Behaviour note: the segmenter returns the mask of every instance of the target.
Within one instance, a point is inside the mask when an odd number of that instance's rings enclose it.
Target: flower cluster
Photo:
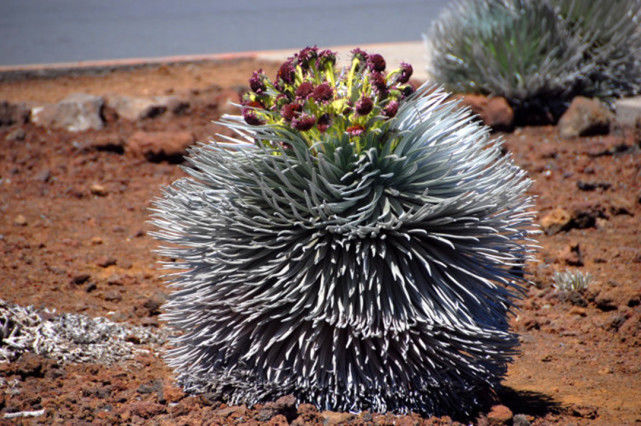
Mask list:
[[[400,102],[415,91],[408,82],[413,72],[411,65],[404,63],[397,69],[386,73],[386,62],[380,54],[369,54],[359,49],[352,50],[351,67],[337,73],[335,52],[328,50],[320,50],[316,47],[306,47],[281,65],[274,81],[270,81],[262,70],[255,71],[249,81],[250,91],[242,97],[242,114],[246,123],[257,126],[266,124],[285,126],[300,133],[310,146],[324,135],[336,136],[344,133],[356,139],[366,132],[380,130],[388,120],[396,115]]]

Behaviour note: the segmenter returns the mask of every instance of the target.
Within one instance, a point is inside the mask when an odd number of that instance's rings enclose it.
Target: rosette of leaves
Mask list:
[[[549,100],[566,99],[575,89],[580,75],[588,70],[582,65],[584,46],[580,38],[573,36],[560,21],[554,8],[547,1],[515,0],[462,0],[453,4],[435,21],[428,39],[430,54],[432,58],[430,72],[434,79],[450,91],[461,93],[474,93],[503,96],[517,109],[554,109]]]
[[[589,0],[549,0],[555,6],[568,31],[581,39],[586,47],[581,61],[591,65],[590,72],[581,77],[581,94],[610,100],[617,97],[641,93],[641,0],[613,0],[608,2]]]
[[[530,120],[529,113],[544,114],[554,121],[566,108],[571,98],[576,95],[595,96],[608,101],[615,97],[638,93],[641,89],[641,32],[639,28],[641,16],[641,0],[618,0],[606,3],[590,0],[459,0],[447,9],[433,24],[427,43],[432,58],[430,71],[435,80],[451,91],[503,96],[515,109],[517,120]]]
[[[531,198],[524,194],[531,182],[483,127],[439,89],[425,85],[409,97],[385,95],[374,88],[372,68],[357,50],[351,68],[335,75],[330,67],[302,67],[301,54],[284,65],[299,81],[286,81],[281,71],[273,84],[262,78],[245,101],[244,117],[228,117],[225,123],[239,134],[228,143],[205,143],[191,150],[186,178],[176,181],[155,204],[156,235],[166,243],[160,253],[173,260],[166,265],[179,271],[170,276],[175,290],[169,297],[164,318],[177,332],[166,358],[188,392],[213,392],[233,403],[255,404],[289,394],[324,409],[417,412],[428,414],[470,413],[502,378],[518,342],[509,330],[507,317],[523,285],[522,265],[530,257],[533,215]],[[316,87],[328,81],[334,98],[304,103],[291,120],[278,113],[298,96],[295,92],[309,79]],[[304,114],[317,118],[313,126],[300,128],[293,119]],[[372,98],[372,111],[357,111],[364,96]],[[400,73],[383,75],[388,90]],[[328,113],[329,127],[319,128],[319,118]],[[399,102],[393,114],[384,114],[392,101]],[[269,100],[256,95],[274,88]],[[262,106],[248,106],[259,99]],[[288,99],[279,105],[283,92]]]

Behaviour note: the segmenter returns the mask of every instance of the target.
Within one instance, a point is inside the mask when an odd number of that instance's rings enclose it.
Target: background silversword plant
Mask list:
[[[240,135],[232,143],[205,143],[191,150],[187,177],[176,181],[155,204],[156,235],[167,243],[160,253],[178,261],[167,266],[180,269],[172,275],[174,291],[166,306],[165,320],[178,331],[166,358],[188,392],[214,392],[234,403],[257,403],[292,393],[300,401],[335,410],[417,411],[425,414],[470,413],[481,401],[484,391],[498,385],[519,342],[509,330],[507,316],[523,284],[522,265],[530,256],[533,215],[531,198],[524,194],[531,182],[489,136],[489,131],[439,89],[423,86],[412,96],[402,99],[392,119],[382,114],[371,132],[366,126],[358,135],[341,126],[312,134],[284,122],[252,124],[244,117],[227,117],[226,124]],[[352,96],[352,91],[343,92],[345,73],[331,87],[338,97]],[[368,94],[368,81],[354,101]],[[374,104],[389,103],[375,94]]]
[[[503,96],[516,108],[517,117],[533,110],[543,111],[555,117],[562,112],[566,103],[575,95],[596,96],[606,99],[638,93],[641,89],[641,33],[639,27],[641,16],[641,0],[596,1],[592,0],[458,0],[435,21],[429,35],[428,46],[432,59],[430,71],[435,80],[451,91]]]

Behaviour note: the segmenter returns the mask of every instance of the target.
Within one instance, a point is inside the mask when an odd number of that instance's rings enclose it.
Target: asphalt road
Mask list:
[[[0,65],[11,65],[111,59],[218,53],[297,48],[316,44],[320,46],[351,45],[419,40],[447,1],[442,0],[166,0],[0,0]]]

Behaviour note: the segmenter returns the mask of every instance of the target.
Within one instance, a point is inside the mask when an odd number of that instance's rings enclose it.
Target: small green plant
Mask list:
[[[587,289],[593,278],[589,273],[584,273],[575,269],[574,271],[555,272],[553,276],[554,286],[557,291],[562,292],[574,292],[581,293]]]

